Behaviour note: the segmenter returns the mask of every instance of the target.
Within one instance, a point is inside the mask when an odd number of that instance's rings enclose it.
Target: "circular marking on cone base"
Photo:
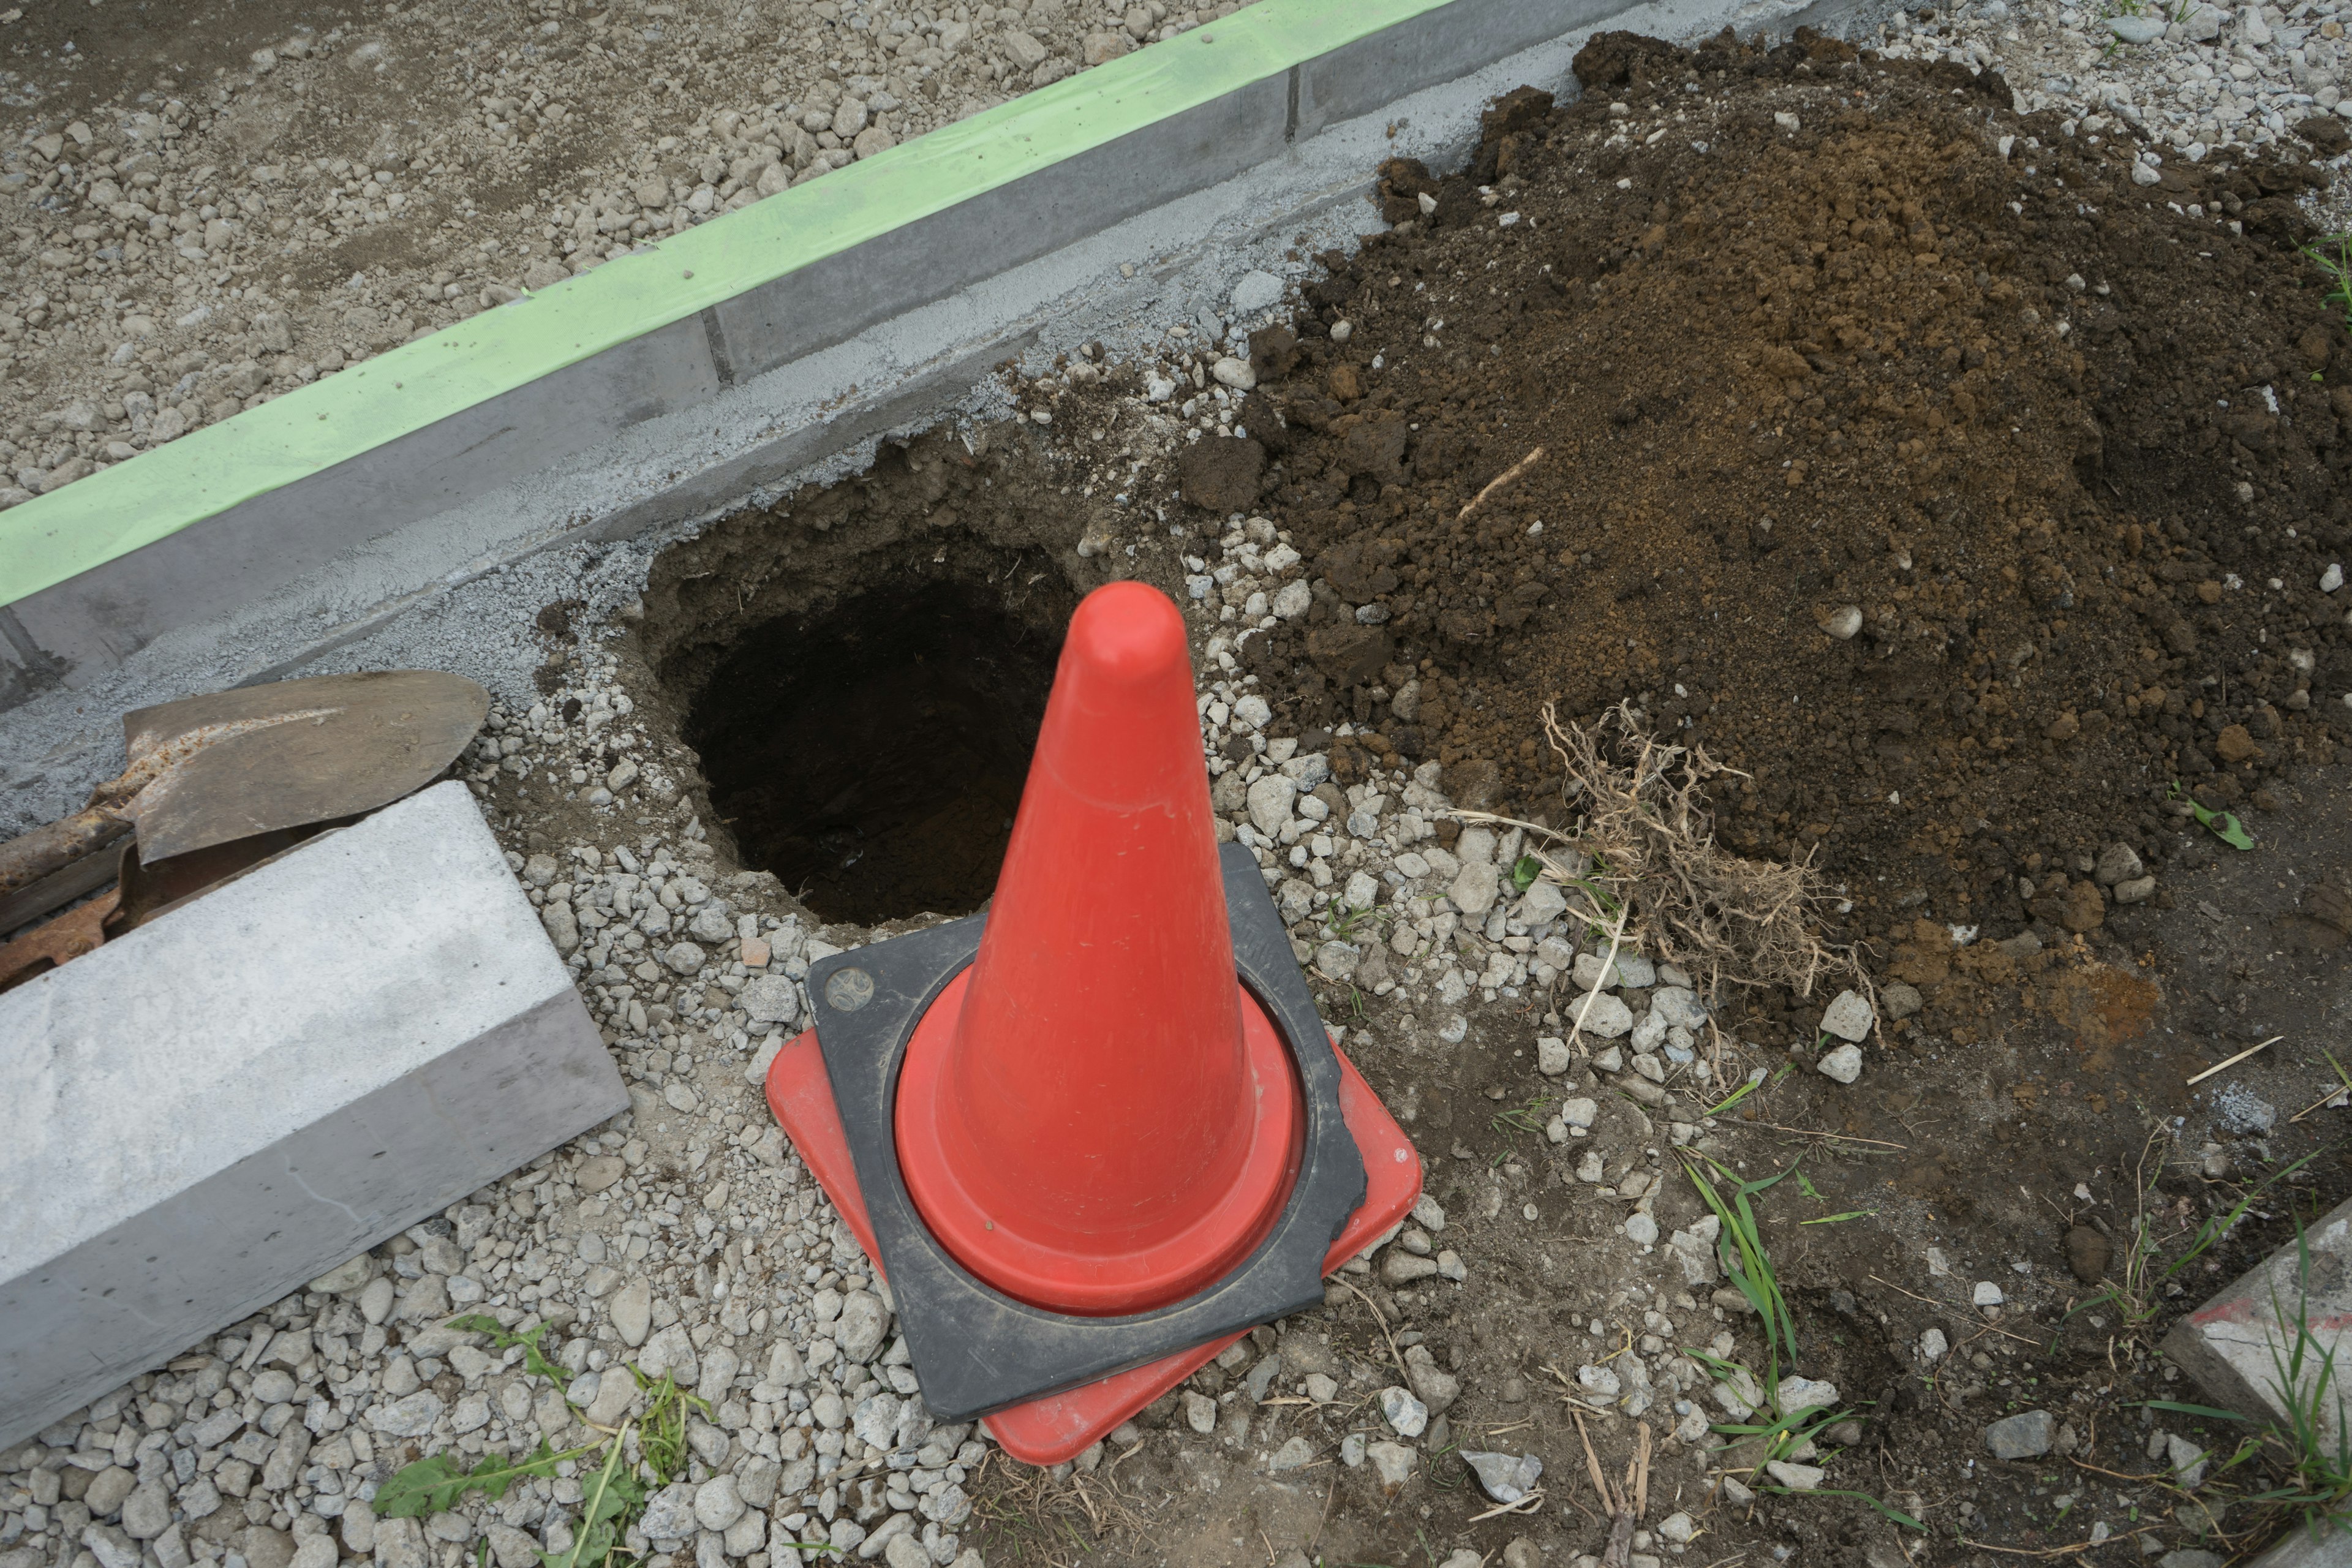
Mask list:
[[[829,1006],[839,1012],[854,1012],[866,1005],[873,998],[875,988],[871,975],[863,968],[848,967],[837,971],[827,979],[824,988],[824,997]]]

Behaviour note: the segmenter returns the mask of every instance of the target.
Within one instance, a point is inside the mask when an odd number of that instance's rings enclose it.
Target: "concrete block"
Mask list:
[[[708,401],[721,385],[703,322],[688,317],[486,399],[469,409],[398,437],[333,468],[284,477],[269,450],[250,454],[252,483],[273,486],[152,543],[18,601],[12,606],[35,657],[45,658],[76,689],[106,676],[131,652],[178,628],[215,621],[333,563],[364,557],[389,535],[602,447],[635,424]],[[233,420],[220,428],[234,437],[240,426]],[[0,689],[0,712],[13,704]]]
[[[2305,1232],[2310,1266],[2306,1290],[2297,1247],[2291,1242],[2177,1324],[2162,1343],[2163,1352],[2192,1377],[2212,1402],[2262,1423],[2288,1424],[2282,1367],[2296,1349],[2298,1313],[2312,1336],[2299,1385],[2307,1391],[2326,1352],[2336,1351],[2338,1369],[2352,1364],[2352,1202],[2347,1202]],[[2330,1389],[2324,1415],[2330,1450],[2336,1442],[2337,1396],[2352,1401],[2352,1390]]]
[[[466,789],[446,782],[331,834],[0,998],[0,1449],[629,1105],[593,1024]]]
[[[1299,64],[1297,77],[1296,138],[1306,139],[1338,122],[1373,112],[1413,92],[1484,69],[1517,52],[1604,23],[1634,6],[1626,0],[1456,0]]]
[[[1217,184],[1284,153],[1288,118],[1287,72],[1259,79],[1140,130],[1068,157],[719,303],[713,311],[734,376],[744,380],[851,336],[874,323],[971,286],[1157,205]]]
[[[2319,1522],[2298,1521],[2271,1548],[2247,1564],[2247,1568],[2352,1568],[2352,1518],[2339,1512]]]

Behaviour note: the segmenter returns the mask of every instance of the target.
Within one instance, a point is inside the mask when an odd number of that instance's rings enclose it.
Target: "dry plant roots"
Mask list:
[[[1681,967],[1719,998],[1727,986],[1784,986],[1806,997],[1826,981],[1848,984],[1870,996],[1873,991],[1853,947],[1831,945],[1821,934],[1823,912],[1835,897],[1811,865],[1749,860],[1717,845],[1702,791],[1719,774],[1742,775],[1712,761],[1702,747],[1663,743],[1628,703],[1620,703],[1590,726],[1560,722],[1549,703],[1542,713],[1547,737],[1566,772],[1564,797],[1574,825],[1565,831],[1530,823],[1530,853],[1569,899],[1569,913],[1596,936],[1613,933],[1648,957]]]

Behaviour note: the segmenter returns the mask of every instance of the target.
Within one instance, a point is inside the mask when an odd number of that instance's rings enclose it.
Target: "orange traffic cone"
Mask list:
[[[817,1026],[779,1055],[768,1079],[772,1109],[889,1279],[928,1402],[945,1418],[981,1413],[1016,1458],[1049,1464],[1080,1451],[1258,1322],[1320,1299],[1318,1279],[1401,1217],[1419,1193],[1419,1163],[1400,1130],[1328,1040],[1248,852],[1216,849],[1181,615],[1155,589],[1121,582],[1090,594],[1073,618],[990,913],[824,961],[810,972]]]

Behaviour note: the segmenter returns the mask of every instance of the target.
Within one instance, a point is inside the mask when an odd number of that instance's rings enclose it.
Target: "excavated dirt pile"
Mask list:
[[[1307,616],[1240,646],[1297,722],[1369,729],[1335,752],[1341,773],[1390,752],[1444,761],[1456,798],[1559,816],[1557,768],[1533,721],[1543,701],[1586,720],[1622,697],[1752,778],[1716,795],[1722,836],[1746,853],[1819,861],[1848,884],[1867,936],[1918,915],[2010,930],[2036,916],[2077,931],[2099,925],[2118,894],[2087,876],[2101,847],[2121,841],[2157,863],[2173,781],[2211,806],[2267,808],[2277,768],[2334,756],[2352,719],[2346,595],[2322,589],[2345,550],[2352,346],[2319,273],[2297,251],[2308,227],[2292,197],[2319,177],[2305,163],[2135,166],[2136,146],[2068,135],[2053,115],[2018,119],[1997,75],[1884,66],[1825,38],[1756,52],[1726,39],[1694,51],[1615,33],[1578,57],[1586,95],[1568,108],[1528,89],[1497,102],[1473,164],[1443,178],[1405,159],[1382,169],[1390,233],[1328,263],[1296,335],[1260,333],[1255,359],[1282,421],[1264,499],[1322,580]],[[1192,494],[1253,455],[1202,441],[1185,456]]]

